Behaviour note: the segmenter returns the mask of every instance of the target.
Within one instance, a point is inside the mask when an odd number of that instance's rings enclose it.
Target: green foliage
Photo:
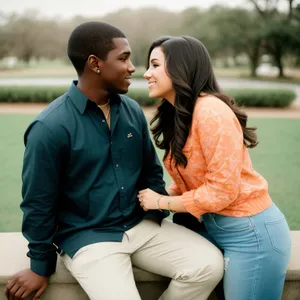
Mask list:
[[[39,86],[35,87],[29,86],[3,86],[0,90],[0,102],[24,102],[41,103],[50,102],[57,98],[68,90],[68,87],[64,86]]]
[[[290,9],[280,10],[279,6],[287,0],[274,1],[262,0],[252,0],[252,5],[245,7],[241,6],[233,8],[226,5],[217,5],[204,9],[197,6],[188,8],[180,12],[174,12],[148,7],[135,10],[125,9],[99,17],[77,16],[68,20],[60,20],[56,18],[44,18],[36,11],[29,11],[22,14],[2,14],[0,26],[0,59],[9,56],[15,56],[29,67],[31,61],[45,58],[52,59],[58,58],[68,61],[66,54],[67,41],[71,32],[76,25],[86,21],[97,20],[109,23],[121,29],[127,36],[132,49],[132,60],[135,65],[144,65],[148,49],[153,40],[163,35],[190,35],[201,40],[207,48],[213,60],[232,61],[236,64],[239,57],[247,57],[251,65],[251,74],[255,77],[255,71],[262,53],[277,57],[273,63],[284,66],[284,57],[299,57],[300,6],[294,2]]]
[[[296,94],[293,90],[285,89],[230,89],[225,91],[229,95],[234,98],[239,105],[251,107],[286,107],[292,103],[296,96]],[[67,91],[69,87],[63,86],[53,86],[49,87],[45,86],[35,87],[20,87],[8,86],[6,87],[1,87],[0,92],[0,102],[20,102],[43,103],[49,103]],[[142,88],[131,88],[127,95],[137,101],[142,106],[151,106],[157,103],[158,99],[151,99],[148,95],[148,89]]]
[[[269,88],[264,89],[231,89],[226,91],[229,95],[235,99],[238,104],[243,106],[250,107],[286,107],[290,105],[296,97],[296,93],[292,90],[288,89],[273,89]]]

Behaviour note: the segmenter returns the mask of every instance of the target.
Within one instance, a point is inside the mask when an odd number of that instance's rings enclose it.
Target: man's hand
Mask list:
[[[5,293],[6,297],[10,300],[25,299],[34,292],[33,300],[38,300],[45,290],[48,284],[49,277],[45,276],[41,276],[35,273],[29,269],[27,269],[14,274],[8,282],[5,289]]]

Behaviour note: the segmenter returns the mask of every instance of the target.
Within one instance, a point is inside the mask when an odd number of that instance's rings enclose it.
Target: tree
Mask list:
[[[129,40],[132,48],[132,59],[134,64],[138,66],[144,66],[148,49],[153,40],[163,35],[171,35],[177,32],[180,25],[180,14],[149,7],[136,10],[127,9],[123,9],[115,13],[109,14],[102,18],[101,20],[109,23],[121,29],[125,33]]]
[[[292,46],[298,43],[298,39],[297,29],[293,23],[294,11],[295,9],[294,0],[286,0],[282,1],[278,0],[249,0],[254,6],[264,26],[262,32],[263,45],[266,50],[266,52],[271,54],[273,58],[275,64],[279,69],[279,77],[284,77],[284,73],[283,58],[285,54],[289,52]],[[287,6],[286,12],[284,13],[279,10],[279,4],[286,4]]]
[[[240,55],[246,54],[250,64],[251,76],[256,77],[256,69],[259,63],[261,52],[261,36],[260,32],[261,30],[260,25],[257,21],[257,16],[251,11],[240,8],[231,9],[224,7],[218,6],[211,8],[209,14],[211,17],[210,24],[211,22],[210,28],[215,32],[211,36],[214,40],[215,52],[219,55],[217,56],[224,55],[234,58]]]
[[[10,16],[7,25],[7,32],[12,40],[11,45],[11,53],[17,57],[24,62],[29,63],[30,59],[36,55],[36,51],[38,47],[37,43],[38,37],[42,35],[38,25],[37,26],[38,20],[34,12],[28,12],[21,16],[18,16],[14,14]]]

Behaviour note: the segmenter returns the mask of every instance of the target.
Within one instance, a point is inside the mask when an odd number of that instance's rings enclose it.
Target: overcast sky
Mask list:
[[[125,7],[135,9],[143,7],[155,6],[159,8],[178,12],[188,7],[195,6],[206,8],[217,3],[221,3],[225,5],[229,2],[231,6],[243,6],[249,1],[245,0],[0,0],[0,11],[7,13],[12,12],[21,13],[25,11],[33,9],[38,11],[43,15],[51,17],[54,16],[60,16],[66,18],[76,15],[89,16],[102,16],[110,12],[113,12]]]

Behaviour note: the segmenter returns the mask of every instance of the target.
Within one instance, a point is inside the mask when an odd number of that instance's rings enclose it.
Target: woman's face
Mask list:
[[[149,66],[148,70],[144,74],[144,78],[148,80],[149,96],[151,98],[164,98],[169,101],[174,106],[175,96],[175,91],[174,91],[171,78],[167,75],[165,55],[160,47],[157,47],[152,50],[149,60]]]

